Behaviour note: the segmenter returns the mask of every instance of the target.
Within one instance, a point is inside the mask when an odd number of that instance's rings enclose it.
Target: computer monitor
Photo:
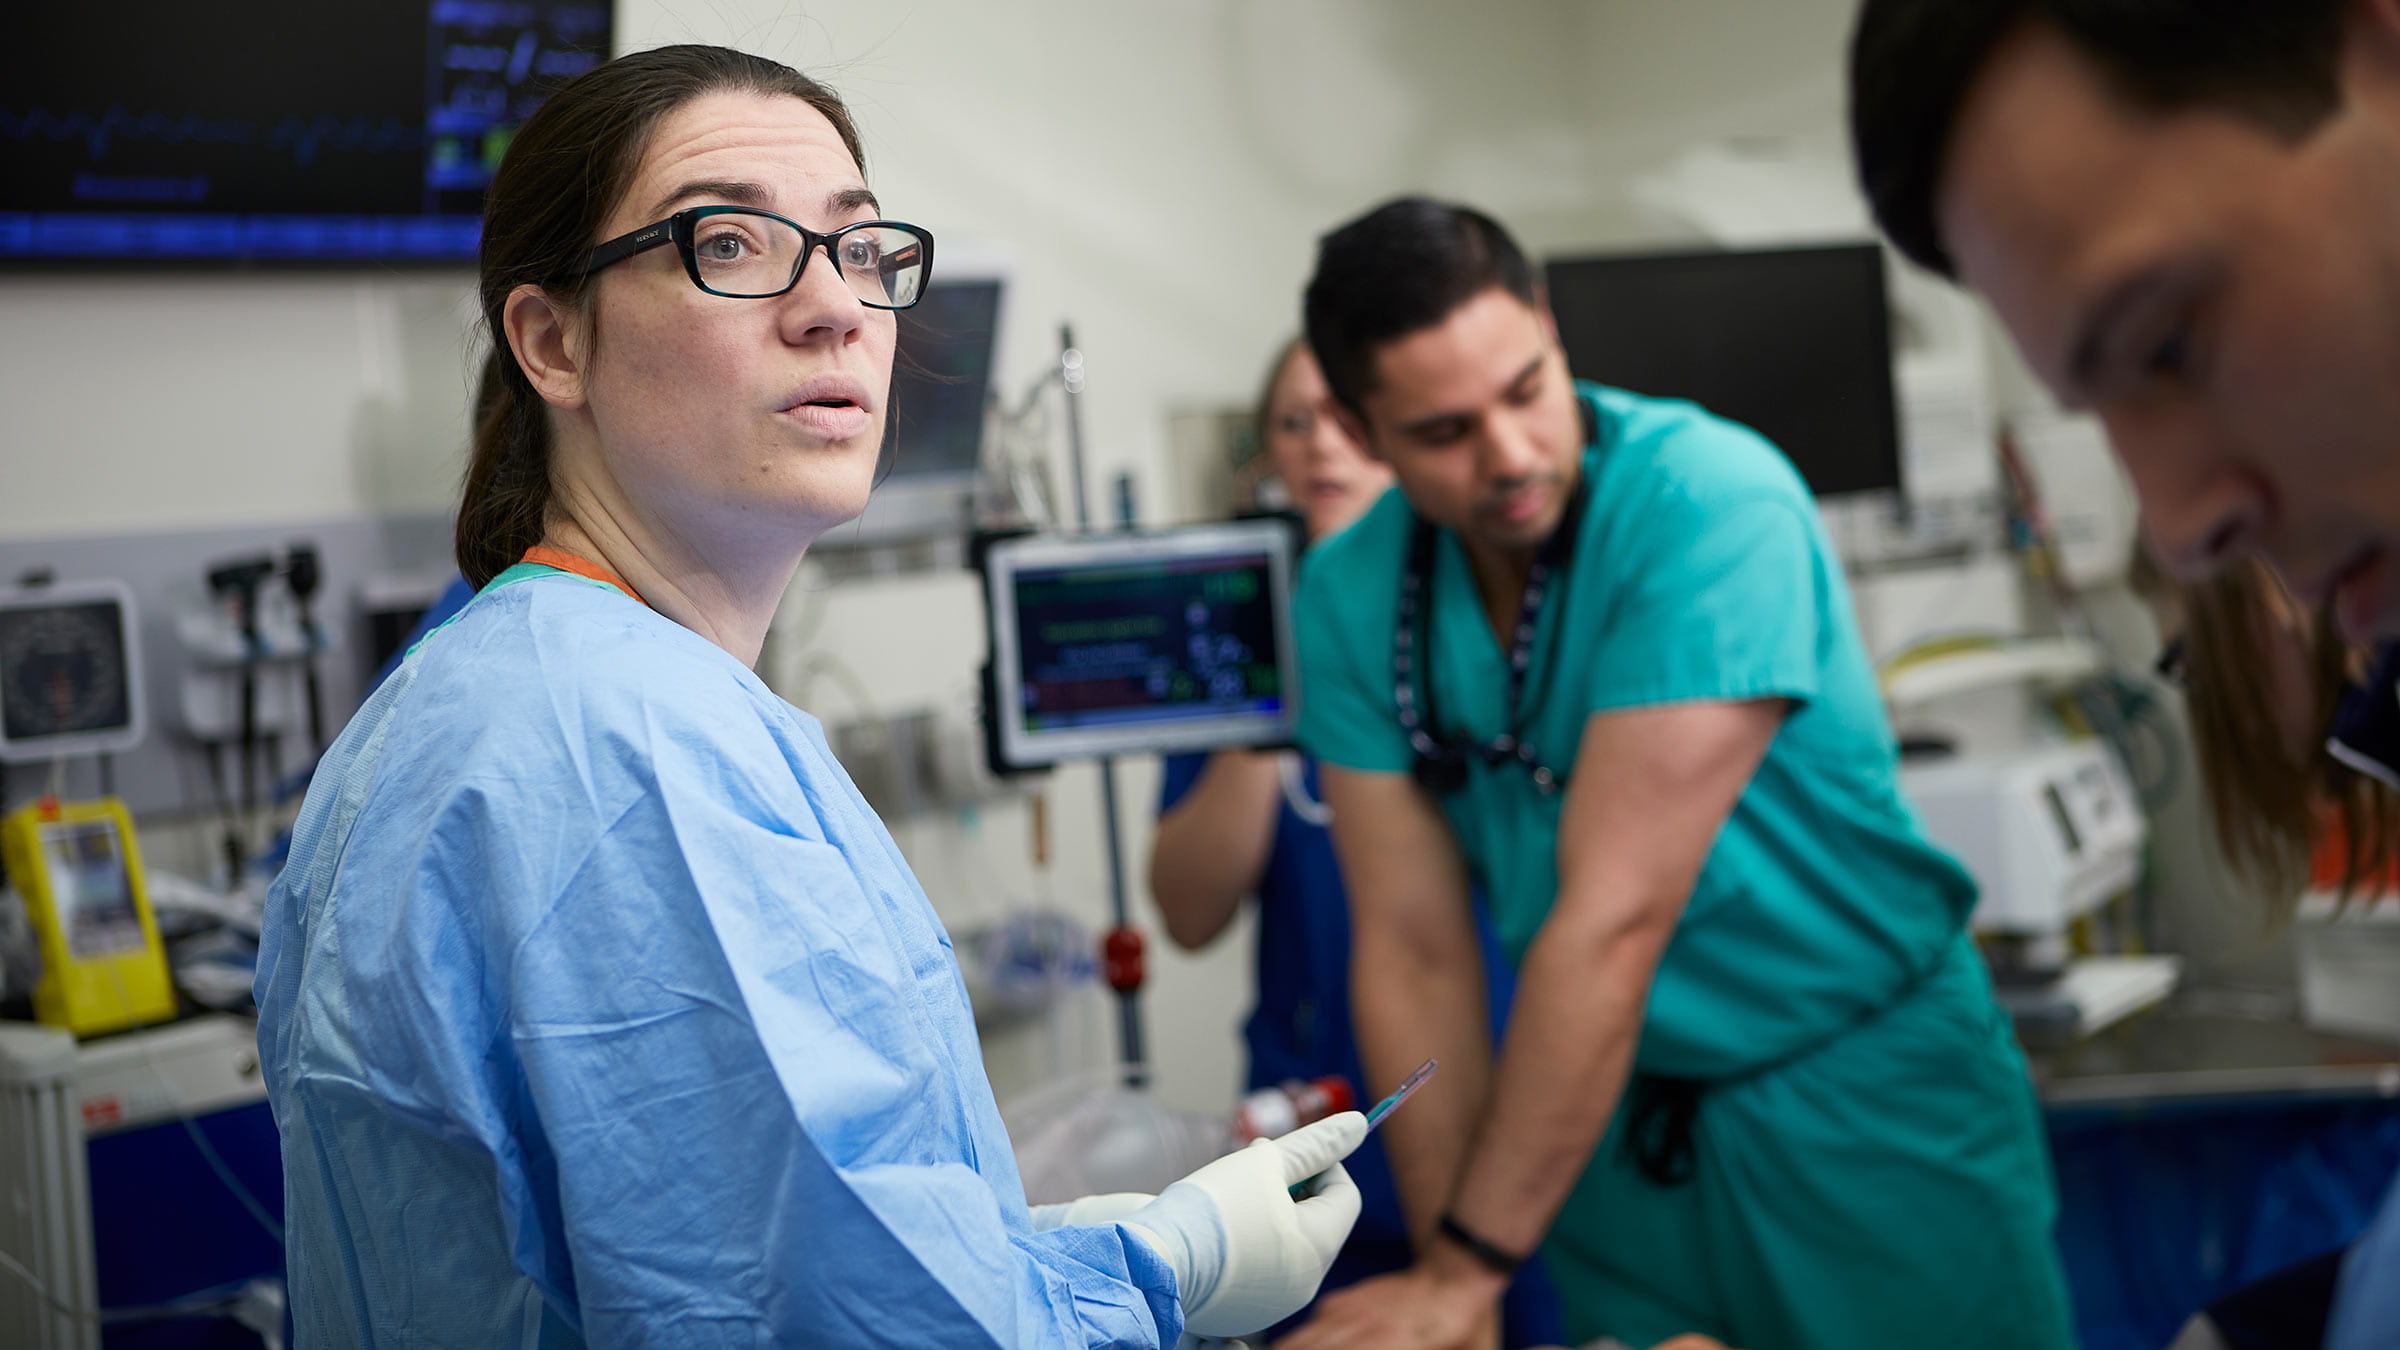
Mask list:
[[[0,763],[129,750],[141,741],[144,729],[138,634],[131,591],[120,582],[102,580],[53,584],[0,593]]]
[[[997,272],[968,263],[954,268],[937,249],[934,277],[916,306],[899,312],[889,417],[877,484],[859,520],[827,534],[824,545],[869,544],[964,532],[969,523],[969,506],[981,460],[987,406],[991,398],[1005,281]]]
[[[1297,672],[1289,603],[1298,534],[1289,520],[1279,518],[1106,535],[1026,535],[993,540],[982,553],[991,648],[985,691],[987,742],[995,772],[1014,772],[1118,753],[1166,753],[1289,743],[1297,717]]]
[[[1545,266],[1548,293],[1570,368],[1580,377],[1644,394],[1687,399],[1753,428],[1780,447],[1820,497],[1901,488],[1899,436],[1883,258],[1877,245],[1862,244],[1760,251],[1718,251],[1557,259]]]

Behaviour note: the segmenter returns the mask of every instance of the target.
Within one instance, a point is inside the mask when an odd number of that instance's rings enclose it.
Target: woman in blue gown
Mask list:
[[[1337,1162],[1365,1132],[1357,1114],[1215,1161],[1157,1196],[1104,1196],[1030,1212],[990,1093],[948,938],[891,840],[833,759],[817,722],[774,696],[752,671],[774,609],[810,542],[864,507],[880,445],[898,310],[923,289],[933,242],[920,228],[881,219],[846,111],[829,91],[783,66],[719,48],[672,47],[616,59],[564,85],[518,131],[487,196],[479,291],[503,386],[479,426],[457,526],[459,563],[478,594],[378,687],[320,764],[267,908],[257,985],[262,1062],[282,1138],[293,1320],[297,1346],[1150,1346],[1256,1330],[1305,1303],[1357,1214],[1357,1192]]]

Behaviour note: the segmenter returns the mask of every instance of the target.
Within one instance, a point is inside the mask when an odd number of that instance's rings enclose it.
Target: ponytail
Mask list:
[[[473,445],[455,529],[454,548],[460,572],[479,590],[543,539],[550,497],[549,428],[543,407],[507,346],[496,343],[486,361],[476,391]]]

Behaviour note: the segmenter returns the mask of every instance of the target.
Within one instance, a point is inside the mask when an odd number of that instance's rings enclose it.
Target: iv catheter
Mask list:
[[[1366,1120],[1370,1131],[1429,1079],[1438,1068],[1438,1060],[1429,1058],[1415,1070],[1390,1094],[1379,1102],[1367,1113]]]
[[[1429,1058],[1407,1076],[1394,1091],[1371,1108],[1366,1115],[1367,1128],[1370,1133],[1396,1108],[1433,1076],[1438,1067],[1438,1059]],[[1292,1184],[1287,1190],[1294,1199],[1302,1198],[1317,1178],[1312,1176],[1304,1181]]]

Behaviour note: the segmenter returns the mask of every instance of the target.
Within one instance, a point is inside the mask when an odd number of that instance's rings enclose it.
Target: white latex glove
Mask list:
[[[1156,1197],[1147,1193],[1126,1192],[1091,1195],[1067,1202],[1033,1206],[1030,1211],[1033,1232],[1045,1232],[1067,1226],[1104,1224],[1126,1217],[1153,1201]]]
[[[1159,1252],[1176,1273],[1188,1333],[1198,1336],[1239,1337],[1272,1325],[1308,1304],[1360,1213],[1359,1190],[1338,1163],[1364,1140],[1368,1126],[1359,1112],[1344,1112],[1276,1139],[1262,1140],[1199,1169],[1120,1222]],[[1302,1198],[1294,1201],[1288,1188],[1315,1177],[1317,1182]]]

